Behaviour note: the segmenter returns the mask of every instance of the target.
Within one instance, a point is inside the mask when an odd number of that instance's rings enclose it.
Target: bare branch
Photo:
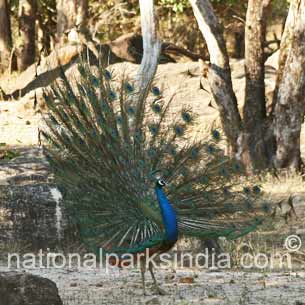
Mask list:
[[[155,16],[154,7],[154,0],[139,0],[140,5],[141,19],[141,24],[143,40],[143,56],[142,60],[141,65],[138,72],[138,80],[141,88],[146,88],[152,81],[156,71],[158,63],[159,56],[161,48],[161,43],[158,39],[157,30],[157,21]]]

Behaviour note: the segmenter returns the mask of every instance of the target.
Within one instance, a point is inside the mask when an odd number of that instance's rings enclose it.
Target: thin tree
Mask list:
[[[65,39],[65,33],[73,28],[77,28],[78,31],[82,32],[86,31],[88,12],[88,0],[57,0],[57,38],[58,42],[62,44]]]
[[[19,0],[19,10],[18,14],[19,30],[19,35],[17,53],[17,57],[18,69],[20,72],[24,70],[29,66],[34,63],[35,59],[35,40],[36,36],[35,33],[36,11],[36,0]]]
[[[9,62],[12,45],[11,28],[9,9],[8,5],[7,0],[0,0],[0,54],[0,71],[3,71],[7,69],[9,65]]]

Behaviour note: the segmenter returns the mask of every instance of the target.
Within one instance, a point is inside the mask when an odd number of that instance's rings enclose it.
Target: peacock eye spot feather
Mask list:
[[[127,93],[129,93],[129,94],[134,92],[134,88],[130,83],[126,82],[124,85],[124,88]]]
[[[97,136],[97,133],[94,129],[91,133],[92,136],[95,137]]]
[[[50,116],[51,122],[55,125],[59,125],[59,124],[55,118],[54,116]]]
[[[133,116],[135,115],[135,108],[132,106],[128,106],[126,110],[128,115]]]
[[[184,122],[189,123],[192,121],[192,117],[190,113],[186,111],[183,111],[181,115]]]
[[[243,190],[244,193],[246,194],[250,194],[250,188],[248,187],[244,187]]]
[[[122,116],[117,116],[116,119],[116,121],[118,125],[122,125],[123,121],[123,120]]]
[[[69,117],[66,112],[63,112],[63,117],[65,121],[68,121],[69,119]]]
[[[150,131],[152,135],[157,135],[159,130],[158,126],[155,124],[151,124],[149,127],[149,131]]]
[[[91,74],[90,79],[91,82],[94,87],[98,87],[99,85],[99,79],[93,75],[92,76]]]
[[[74,94],[70,91],[68,91],[67,96],[69,100],[69,101],[73,101],[74,97]]]
[[[240,172],[242,168],[240,164],[236,162],[232,165],[232,168],[235,173],[236,172]]]
[[[271,211],[271,207],[269,203],[265,202],[263,202],[262,207],[261,207],[263,212],[268,213]]]
[[[214,129],[213,131],[212,129],[212,136],[214,140],[220,140],[220,132],[218,130]]]
[[[155,86],[153,86],[151,90],[153,95],[156,96],[160,96],[161,94],[161,92],[159,88]]]
[[[105,69],[103,73],[105,79],[107,80],[111,80],[112,78],[112,74],[109,70]]]
[[[157,104],[158,103],[153,103],[152,105],[152,109],[154,113],[158,114],[161,113],[162,109],[161,105]]]
[[[107,112],[110,110],[108,104],[104,101],[101,102],[101,107],[102,111]]]
[[[245,203],[245,205],[248,210],[252,210],[253,209],[253,205],[251,201],[247,200]]]
[[[183,126],[177,125],[174,127],[174,131],[177,136],[182,136],[184,133],[184,128],[182,127]]]
[[[116,129],[112,128],[110,131],[111,134],[113,138],[117,138],[119,135]]]
[[[110,100],[113,101],[117,98],[117,97],[116,93],[112,90],[110,90],[108,95]]]
[[[191,151],[191,158],[195,159],[198,158],[199,154],[199,149],[197,148],[192,148]]]
[[[223,190],[224,195],[230,195],[230,191],[228,187],[224,187]]]
[[[144,139],[143,134],[141,130],[137,130],[136,132],[135,130],[134,139],[138,142],[140,142]]]
[[[225,168],[221,168],[219,171],[219,174],[222,176],[227,177],[229,173],[228,172]]]
[[[261,190],[259,186],[254,186],[252,189],[253,193],[256,194],[260,194],[261,192]]]
[[[149,149],[148,149],[147,153],[150,158],[152,158],[156,156],[157,154],[156,150],[155,150],[151,148]]]
[[[207,152],[212,154],[213,153],[216,151],[215,147],[212,145],[208,145],[207,148]]]

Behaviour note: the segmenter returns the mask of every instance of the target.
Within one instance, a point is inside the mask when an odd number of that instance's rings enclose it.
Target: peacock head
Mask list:
[[[160,188],[164,188],[162,187],[166,186],[166,182],[162,179],[157,179],[156,183],[156,187]]]
[[[163,188],[167,184],[162,177],[161,172],[159,169],[155,169],[157,170],[153,170],[150,174],[151,176],[151,178],[152,176],[155,181],[155,186],[158,188]]]

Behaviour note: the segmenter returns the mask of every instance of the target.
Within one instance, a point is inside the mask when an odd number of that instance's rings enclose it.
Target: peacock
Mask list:
[[[183,105],[180,110],[172,111],[171,106],[174,99],[174,93],[169,99],[164,97],[161,89],[152,82],[144,88],[137,88],[138,81],[127,77],[125,72],[122,78],[113,70],[103,67],[91,67],[86,60],[80,60],[77,66],[77,75],[68,78],[63,71],[59,80],[44,92],[44,98],[49,111],[45,119],[47,127],[41,132],[44,138],[44,151],[52,169],[57,182],[64,194],[64,204],[71,218],[78,227],[82,241],[90,249],[98,253],[102,250],[106,253],[117,253],[122,267],[127,253],[134,256],[143,253],[147,255],[160,254],[169,251],[176,243],[180,237],[194,237],[204,239],[216,239],[223,236],[229,240],[238,238],[254,230],[262,223],[264,216],[261,209],[257,209],[257,200],[261,193],[260,186],[249,183],[243,178],[244,170],[240,162],[225,155],[220,145],[225,139],[218,129],[212,129],[209,136],[193,136],[198,117],[189,105]],[[149,269],[157,292],[163,293],[155,278],[152,265],[147,265],[140,258],[143,289],[145,294],[145,271]]]

